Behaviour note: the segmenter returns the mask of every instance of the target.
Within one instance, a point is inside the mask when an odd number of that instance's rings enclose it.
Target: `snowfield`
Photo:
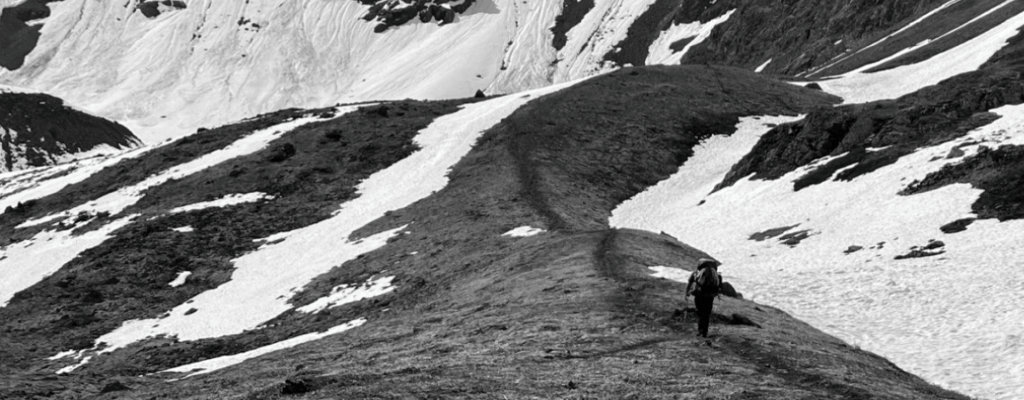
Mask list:
[[[732,137],[715,136],[699,147],[678,173],[621,205],[609,220],[613,226],[667,232],[682,241],[703,250],[724,262],[720,272],[750,299],[780,307],[812,325],[859,347],[881,354],[907,370],[943,386],[975,396],[994,399],[1024,399],[1024,298],[1015,294],[1024,292],[1024,280],[1020,279],[1024,261],[1024,221],[978,220],[965,231],[946,235],[938,229],[943,224],[974,215],[970,208],[982,191],[962,183],[910,196],[896,194],[911,182],[960,159],[945,158],[958,145],[970,156],[983,146],[992,148],[1004,144],[1024,144],[1024,106],[1009,106],[993,110],[1003,118],[955,141],[921,149],[889,166],[847,182],[830,181],[793,192],[793,181],[828,159],[800,169],[774,181],[744,180],[711,195],[710,190],[723,179],[728,168],[748,152],[775,119],[744,119]],[[750,237],[756,233],[792,226],[785,233],[804,231],[810,236],[791,247],[775,237],[759,241]],[[935,239],[945,243],[942,254],[925,258],[893,259]],[[658,270],[659,276],[687,279]],[[860,246],[864,249],[847,254],[851,246]]]
[[[314,1],[297,3],[286,0],[218,1],[206,0],[188,1],[188,7],[148,19],[134,9],[133,3],[83,0],[67,0],[48,4],[53,13],[43,25],[39,42],[20,70],[0,70],[0,84],[30,88],[64,98],[72,104],[87,105],[88,112],[122,122],[148,145],[194,132],[197,127],[214,126],[261,113],[292,107],[318,108],[328,104],[405,98],[428,99],[471,97],[479,88],[490,93],[512,93],[589,76],[602,70],[603,54],[625,36],[627,27],[654,1],[597,0],[596,10],[610,10],[603,16],[596,11],[570,33],[570,43],[561,55],[553,48],[550,28],[561,11],[561,2],[526,2],[511,0],[480,0],[452,24],[442,26],[415,21],[374,34],[375,24],[361,20],[368,7],[355,1]]]

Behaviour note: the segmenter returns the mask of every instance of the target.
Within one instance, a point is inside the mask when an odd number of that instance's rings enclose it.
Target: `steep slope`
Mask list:
[[[90,112],[128,124],[149,144],[190,133],[195,129],[287,107],[318,107],[341,102],[409,98],[432,99],[472,96],[478,89],[490,93],[510,93],[591,76],[630,64],[719,63],[784,74],[834,75],[885,60],[880,69],[922,58],[961,43],[1017,14],[1023,6],[1013,1],[830,2],[803,0],[780,6],[773,1],[623,0],[527,2],[504,0],[444,2],[366,1],[327,1],[285,6],[284,0],[99,2],[75,0],[33,2],[7,2],[1,29],[12,32],[4,56],[11,59],[0,70],[0,82],[48,92],[87,107]]]
[[[551,29],[560,13],[559,2],[521,2],[506,0],[443,2],[396,2],[326,1],[295,4],[281,0],[166,2],[188,4],[184,7],[165,6],[162,2],[99,2],[84,0],[68,0],[59,2],[32,2],[50,14],[27,29],[39,36],[21,62],[0,69],[0,82],[38,89],[89,107],[89,111],[130,124],[149,143],[191,132],[198,127],[220,124],[259,113],[295,106],[314,107],[342,102],[383,99],[467,97],[482,89],[489,93],[506,93],[549,85],[556,80],[570,80],[596,73],[600,57],[591,55],[611,47],[584,48],[582,44],[561,56],[553,46]],[[586,38],[607,27],[600,23],[578,26],[569,37]],[[628,24],[634,17],[627,8],[598,18],[598,23],[610,19]],[[441,13],[441,21],[421,22],[419,5]],[[150,3],[165,12],[148,12]]]
[[[9,172],[33,167],[46,166],[93,155],[117,153],[137,146],[141,143],[129,130],[119,124],[81,112],[65,105],[62,100],[45,94],[12,92],[0,87],[0,155],[0,172]]]
[[[675,176],[620,206],[612,220],[614,226],[667,232],[722,259],[746,282],[765,285],[752,293],[847,341],[890,357],[894,362],[928,379],[985,398],[1014,399],[1024,395],[1020,366],[1024,356],[1017,345],[1024,304],[1014,296],[975,295],[1020,292],[1022,227],[1021,129],[1024,94],[1020,84],[1022,39],[1014,26],[1021,15],[1010,15],[1008,27],[991,29],[1003,35],[985,45],[969,44],[894,70],[927,66],[925,80],[955,72],[964,52],[984,51],[991,55],[975,62],[980,67],[899,98],[813,111],[805,118],[757,135],[713,141]],[[847,98],[878,98],[877,88],[897,75],[865,72],[860,79],[871,84],[848,86]],[[989,278],[972,277],[981,268]]]
[[[823,94],[727,68],[680,67],[624,70],[577,84],[494,99],[454,109],[444,103],[386,103],[335,116],[319,111],[289,111],[210,131],[154,149],[37,202],[22,215],[4,214],[4,225],[17,225],[8,257],[45,235],[59,235],[74,224],[68,240],[84,240],[95,231],[109,236],[35,284],[17,292],[1,310],[7,396],[58,395],[63,396],[213,398],[241,395],[270,399],[303,392],[315,397],[418,396],[470,397],[578,395],[672,397],[684,392],[700,396],[794,397],[963,398],[931,386],[875,356],[851,348],[778,311],[742,300],[724,299],[716,317],[716,339],[693,340],[692,311],[679,305],[680,284],[651,276],[689,268],[703,253],[662,235],[608,229],[605,220],[618,203],[673,173],[702,139],[733,134],[737,125],[771,123],[741,116],[806,112],[836,100]],[[319,179],[264,178],[349,171],[365,157],[381,158],[355,194],[349,184]],[[265,130],[288,130],[265,139],[251,153],[210,165],[205,159]],[[223,193],[266,193],[257,203],[220,202],[225,208],[177,207],[223,196],[188,188],[220,187]],[[85,201],[96,219],[55,223],[45,215]],[[111,189],[148,187],[134,203],[114,209],[107,205]],[[154,185],[149,174],[170,167],[195,173]],[[417,189],[430,173],[443,173],[454,163],[439,189]],[[537,235],[517,238],[521,225],[541,229]],[[234,284],[260,290],[237,298]],[[420,157],[446,161],[427,168]],[[116,171],[140,171],[121,179]],[[304,117],[324,120],[301,126]],[[394,144],[377,140],[386,131]],[[412,139],[422,147],[410,154]]]

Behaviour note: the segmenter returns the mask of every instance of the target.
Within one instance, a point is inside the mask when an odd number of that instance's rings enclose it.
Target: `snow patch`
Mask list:
[[[181,227],[171,228],[171,230],[176,232],[183,233],[188,233],[193,232],[196,230],[191,226],[183,226]]]
[[[396,288],[391,284],[395,277],[391,276],[369,281],[361,285],[356,286],[348,285],[343,285],[333,288],[330,294],[324,297],[318,299],[308,305],[297,308],[297,311],[308,313],[314,313],[322,311],[326,309],[335,307],[382,295],[391,292]]]
[[[84,358],[78,363],[73,365],[67,366],[56,371],[56,374],[61,375],[70,373],[86,364],[91,360],[92,356],[88,356]]]
[[[137,216],[133,215],[116,220],[97,230],[75,236],[70,229],[59,231],[43,231],[36,234],[33,238],[0,248],[0,283],[0,307],[6,306],[15,294],[36,284],[54,273],[81,253],[100,244],[110,237],[111,233],[129,224]]]
[[[165,370],[165,372],[188,373],[182,379],[198,375],[205,374],[239,364],[247,360],[270,353],[295,347],[299,345],[341,333],[363,325],[367,320],[359,319],[333,327],[324,332],[309,333],[239,354],[214,358]]]
[[[225,207],[233,205],[256,202],[263,200],[271,200],[275,197],[265,193],[259,192],[242,194],[231,194],[215,200],[197,203],[172,209],[169,213],[179,213],[199,210],[217,207]]]
[[[535,228],[530,226],[522,226],[511,230],[503,234],[502,236],[519,237],[527,237],[537,235],[546,232],[545,230],[539,228]]]
[[[169,286],[173,287],[177,287],[181,286],[185,283],[187,279],[192,273],[191,271],[185,271],[179,273],[175,279],[168,284]]]
[[[652,266],[647,267],[654,272],[651,277],[667,279],[683,283],[688,283],[691,272],[683,269],[663,266]]]
[[[773,60],[774,59],[770,59],[768,60],[759,66],[755,69],[755,73],[759,73],[763,72],[766,68]]]
[[[660,34],[658,38],[651,44],[646,64],[651,65],[661,64],[668,65],[675,65],[680,64],[682,58],[690,49],[706,40],[716,26],[727,21],[737,9],[732,9],[726,13],[705,23],[699,21],[671,26]],[[693,38],[682,50],[673,50],[671,47],[673,43],[689,38]]]
[[[755,130],[745,118],[734,135],[711,137],[673,176],[617,207],[610,221],[611,226],[668,232],[679,240],[711,253],[733,272],[732,282],[765,303],[774,305],[828,333],[887,358],[911,372],[946,387],[978,397],[1002,399],[1024,398],[1024,353],[1020,333],[1024,331],[1024,297],[1011,295],[1024,291],[1021,269],[1024,258],[1024,221],[977,220],[967,231],[945,236],[938,228],[944,223],[975,216],[970,208],[982,191],[964,183],[910,196],[897,195],[907,184],[956,161],[943,158],[955,146],[972,155],[982,146],[1024,143],[1024,105],[995,108],[1002,118],[953,142],[922,148],[889,166],[847,182],[829,181],[794,192],[792,183],[814,167],[805,167],[772,181],[742,180],[709,196],[710,190],[725,177],[728,167],[753,148],[757,136],[770,129],[767,125]],[[750,241],[750,234],[798,224],[800,229],[817,232],[793,247],[774,240]],[[894,260],[915,246],[922,246],[934,239],[943,240],[945,253],[935,257]],[[855,244],[865,249],[847,254],[846,250]],[[986,269],[983,277],[976,276],[974,266]]]

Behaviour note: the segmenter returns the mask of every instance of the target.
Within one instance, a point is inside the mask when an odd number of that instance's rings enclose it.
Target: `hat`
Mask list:
[[[697,270],[708,267],[717,268],[721,263],[715,260],[706,258],[700,258],[697,264]]]

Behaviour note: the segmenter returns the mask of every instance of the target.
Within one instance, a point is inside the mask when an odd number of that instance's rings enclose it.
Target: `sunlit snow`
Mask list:
[[[562,82],[609,71],[618,67],[606,61],[605,57],[608,53],[618,51],[617,47],[627,36],[629,28],[656,0],[594,0],[594,6],[579,23],[567,32],[565,45],[558,53],[557,69],[553,71],[554,82]]]
[[[343,285],[333,288],[330,294],[324,297],[320,298],[305,306],[297,308],[298,311],[308,313],[315,313],[326,309],[335,307],[388,293],[396,288],[391,284],[395,277],[391,276],[369,281],[361,285]]]
[[[1024,144],[1024,106],[1010,106],[992,110],[1004,117],[953,142],[923,148],[889,166],[847,182],[830,181],[793,192],[793,182],[815,166],[804,167],[775,181],[744,180],[709,196],[709,192],[724,176],[728,168],[753,147],[757,137],[769,128],[755,129],[747,118],[730,137],[715,136],[699,147],[678,173],[621,205],[610,220],[612,226],[664,231],[723,260],[722,270],[741,291],[755,300],[775,305],[827,332],[890,359],[902,367],[933,382],[975,396],[999,399],[1024,398],[1024,297],[1014,295],[1023,291],[1024,246],[1024,221],[978,220],[965,231],[947,236],[938,229],[943,224],[974,215],[970,209],[981,191],[960,183],[910,197],[896,195],[912,181],[955,161],[944,158],[957,145],[971,155],[981,146],[994,147],[1005,144]],[[794,230],[808,230],[812,235],[792,248],[772,238],[761,242],[749,239],[753,233],[796,225]],[[944,241],[944,254],[926,258],[893,260],[915,246],[922,246],[934,239]],[[865,248],[847,255],[846,250],[855,245]]]
[[[597,3],[617,3],[625,11],[610,16],[617,32],[606,32],[597,22],[578,27],[575,37],[604,36],[600,46],[575,50],[563,64],[557,66],[550,28],[561,11],[561,1],[480,0],[451,24],[421,23],[417,20],[375,34],[375,24],[362,20],[368,6],[355,1],[309,1],[269,0],[189,2],[188,7],[151,19],[117,1],[67,0],[47,4],[53,13],[42,27],[37,47],[29,54],[23,67],[14,71],[0,70],[0,83],[46,92],[87,107],[89,112],[122,122],[148,144],[261,113],[292,107],[318,107],[339,102],[408,98],[427,99],[469,97],[481,88],[491,93],[510,93],[549,85],[558,71],[559,82],[587,76],[599,70],[585,65],[603,62],[603,53],[613,46],[651,1],[597,0]]]
[[[239,364],[246,360],[254,358],[273,352],[290,348],[329,336],[341,333],[363,325],[367,320],[359,319],[337,326],[333,327],[324,332],[316,332],[298,336],[279,342],[239,354],[214,358],[169,369],[162,372],[169,372],[188,373],[184,378],[208,373]]]
[[[275,197],[261,192],[252,192],[254,193],[236,194],[231,194],[215,200],[191,204],[186,206],[178,207],[169,211],[172,213],[177,213],[186,212],[218,207],[225,207],[233,205],[256,202],[263,200],[270,200]]]
[[[651,277],[668,279],[684,283],[688,283],[690,271],[677,268],[662,266],[650,266],[649,269],[653,271]]]
[[[174,280],[167,284],[172,287],[178,287],[184,284],[188,277],[193,273],[190,271],[185,271],[179,273]]]
[[[536,235],[547,231],[539,228],[535,228],[530,226],[522,226],[511,230],[503,234],[503,236],[518,237],[527,237]]]

